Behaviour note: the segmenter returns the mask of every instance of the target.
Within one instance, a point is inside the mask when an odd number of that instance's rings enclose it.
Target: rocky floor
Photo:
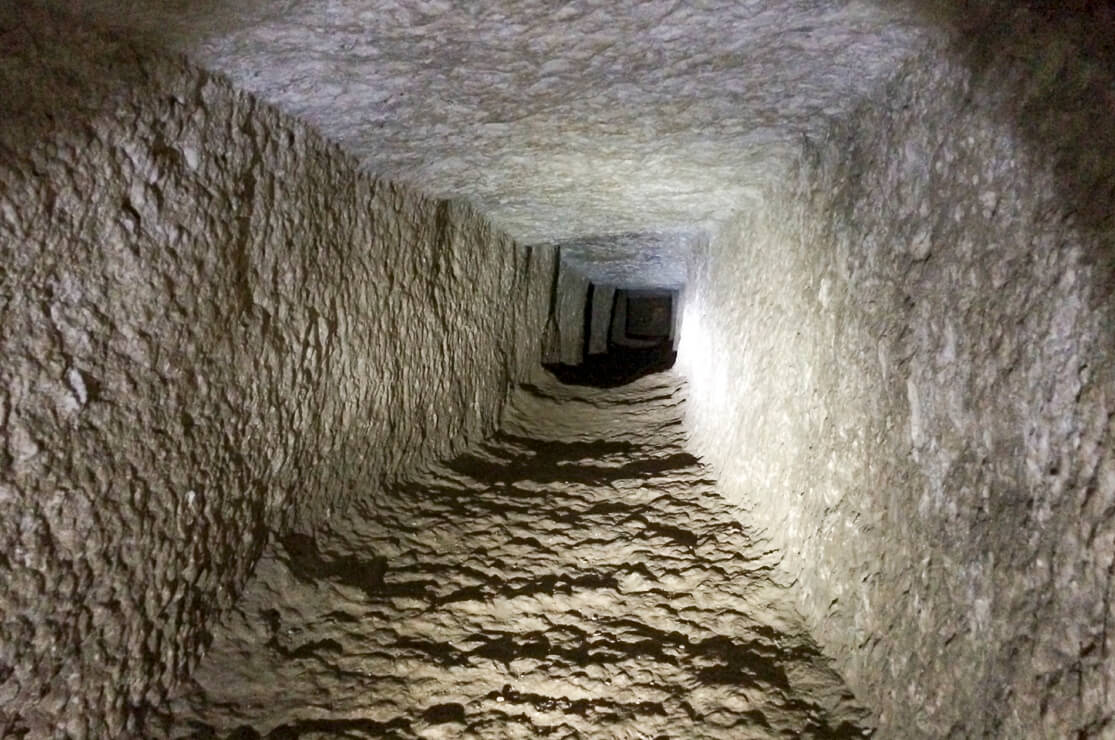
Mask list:
[[[175,725],[156,729],[173,737],[672,738],[860,737],[869,734],[866,716],[814,645],[771,576],[772,556],[739,522],[738,512],[720,498],[703,465],[685,451],[680,415],[685,388],[668,372],[610,391],[550,384],[519,389],[498,437],[396,489],[372,491],[328,531],[291,535],[270,546],[236,611],[217,628],[214,644],[174,708]]]

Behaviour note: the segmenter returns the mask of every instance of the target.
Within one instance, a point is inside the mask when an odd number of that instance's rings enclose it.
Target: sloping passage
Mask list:
[[[866,717],[801,626],[783,590],[772,579],[773,555],[739,523],[737,512],[719,496],[703,465],[685,451],[681,421],[684,387],[674,374],[658,374],[614,390],[569,387],[550,382],[518,390],[499,435],[399,488],[367,491],[347,516],[313,535],[294,534],[270,546],[243,598],[223,624],[187,692],[176,701],[174,736],[519,737],[860,737]]]

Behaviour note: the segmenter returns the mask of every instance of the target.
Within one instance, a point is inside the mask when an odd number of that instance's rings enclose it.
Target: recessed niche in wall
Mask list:
[[[625,336],[636,339],[659,340],[669,338],[672,326],[672,295],[668,293],[659,293],[627,292],[627,307],[625,327]]]

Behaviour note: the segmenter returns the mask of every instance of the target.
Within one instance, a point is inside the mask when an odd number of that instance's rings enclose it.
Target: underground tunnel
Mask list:
[[[0,0],[0,738],[70,737],[1101,738],[1115,735],[1112,580],[1115,561],[1115,14],[1105,2],[968,0],[504,1],[469,6],[434,0],[232,1]]]

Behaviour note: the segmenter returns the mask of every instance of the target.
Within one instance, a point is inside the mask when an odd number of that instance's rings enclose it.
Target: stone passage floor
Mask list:
[[[771,574],[772,555],[752,539],[699,461],[685,451],[680,417],[684,389],[672,374],[661,374],[612,391],[555,385],[519,390],[499,436],[400,488],[370,492],[339,525],[314,537],[294,533],[271,546],[233,616],[225,620],[188,690],[174,705],[173,737],[672,738],[863,737],[867,718],[801,627]]]

